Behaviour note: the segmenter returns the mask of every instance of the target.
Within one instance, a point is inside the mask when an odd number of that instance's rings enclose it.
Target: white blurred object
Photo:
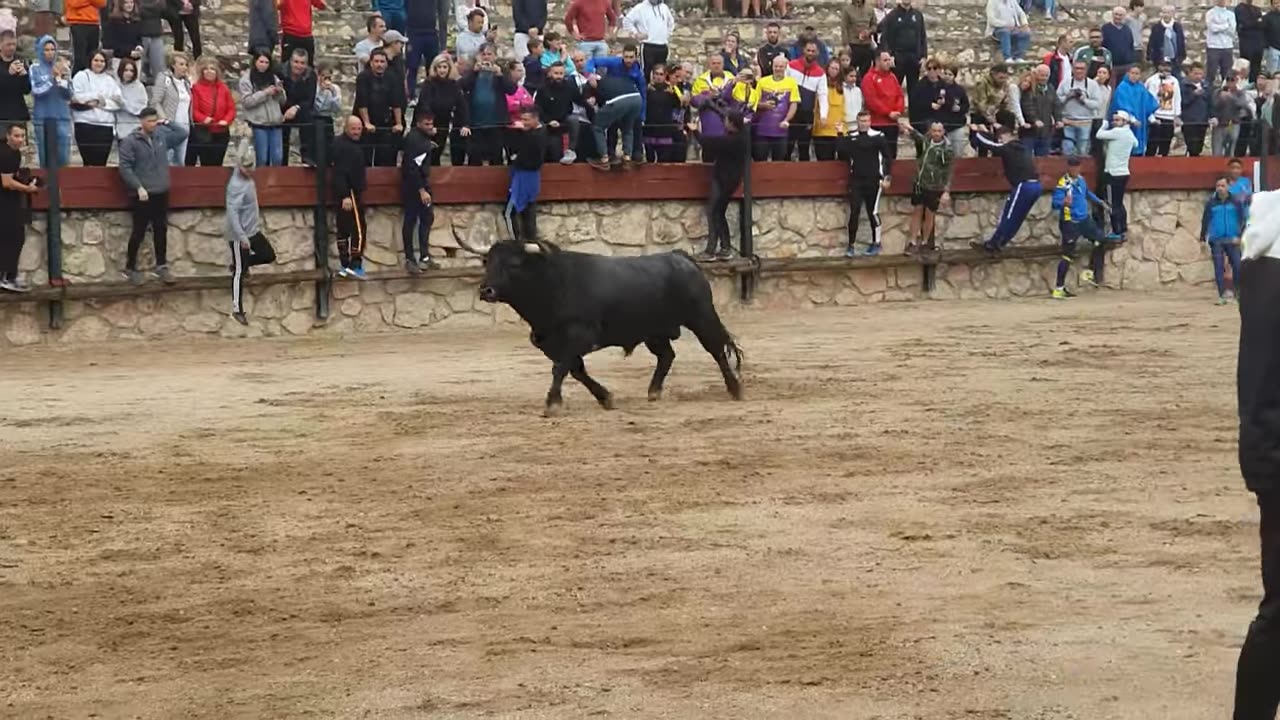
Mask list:
[[[1242,239],[1243,245],[1243,254],[1246,259],[1253,259],[1264,256],[1280,259],[1280,220],[1280,191],[1266,191],[1253,194],[1249,214],[1249,220]]]

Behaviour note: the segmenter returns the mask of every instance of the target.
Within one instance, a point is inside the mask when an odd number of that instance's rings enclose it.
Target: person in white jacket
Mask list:
[[[648,70],[658,63],[666,64],[668,56],[668,44],[675,27],[675,22],[673,13],[663,0],[642,0],[630,9],[622,20],[622,29],[641,42],[641,61],[647,77]]]
[[[1127,235],[1127,212],[1123,204],[1125,192],[1130,174],[1129,161],[1133,149],[1138,143],[1137,138],[1129,126],[1132,119],[1126,111],[1116,111],[1110,125],[1104,124],[1096,135],[1096,139],[1104,144],[1104,173],[1103,186],[1106,193],[1105,197],[1111,208],[1111,233],[1108,240],[1121,240]]]
[[[72,80],[71,113],[76,144],[85,166],[106,166],[113,144],[115,119],[114,110],[122,105],[123,99],[117,79],[108,71],[108,61],[104,52],[96,50],[90,58],[88,67],[75,75]]]
[[[1210,8],[1205,14],[1206,71],[1211,86],[1215,86],[1231,73],[1233,58],[1233,50],[1237,37],[1236,18],[1233,9],[1227,6],[1227,0],[1215,0],[1215,7]]]
[[[1157,108],[1151,118],[1148,141],[1145,154],[1149,157],[1157,156],[1168,157],[1176,126],[1181,126],[1181,82],[1172,72],[1172,62],[1164,58],[1158,65],[1158,72],[1146,81],[1146,89],[1156,98]]]
[[[140,77],[137,62],[131,59],[125,59],[119,65],[117,73],[121,96],[120,101],[115,109],[116,138],[122,140],[132,134],[140,125],[140,114],[149,104],[148,92]]]
[[[988,0],[986,7],[986,35],[995,38],[1000,45],[1002,56],[1005,61],[1020,60],[1030,45],[1031,36],[1028,18],[1024,10],[1016,0]]]

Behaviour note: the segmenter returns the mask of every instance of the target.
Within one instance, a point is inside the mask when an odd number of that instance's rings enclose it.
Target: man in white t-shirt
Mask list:
[[[371,16],[366,20],[367,34],[366,38],[358,42],[355,47],[354,53],[363,68],[367,63],[373,50],[383,47],[383,37],[387,30],[387,24],[381,16]]]

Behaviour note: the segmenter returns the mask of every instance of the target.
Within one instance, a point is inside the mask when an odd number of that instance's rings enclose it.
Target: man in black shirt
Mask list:
[[[748,150],[743,131],[744,121],[742,114],[736,110],[730,110],[724,117],[725,134],[721,136],[705,136],[698,134],[699,141],[705,150],[710,150],[715,159],[712,171],[710,193],[707,208],[709,234],[706,249],[697,257],[701,260],[729,259],[733,252],[730,241],[730,232],[726,216],[726,212],[732,196],[742,181]]]
[[[384,167],[395,167],[403,125],[404,110],[407,104],[403,79],[388,71],[388,57],[384,49],[378,48],[371,52],[368,67],[357,77],[354,112],[363,121],[366,163],[371,166]]]
[[[352,116],[345,121],[343,133],[336,137],[332,146],[334,196],[339,199],[340,207],[336,215],[337,243],[341,267],[338,273],[340,277],[352,277],[363,280],[366,276],[362,266],[362,256],[366,238],[365,209],[362,196],[366,186],[366,164],[365,149],[362,143],[362,133],[365,125],[361,118]]]
[[[865,208],[871,227],[871,240],[865,253],[870,256],[879,255],[881,248],[881,222],[878,211],[879,200],[891,182],[890,169],[893,158],[892,148],[887,135],[871,126],[870,112],[862,109],[857,116],[857,129],[847,135],[844,141],[845,156],[849,158],[848,195],[849,199],[848,242],[845,255],[850,258],[856,255],[855,241],[861,209]]]
[[[1042,190],[1032,152],[1013,133],[1010,127],[1013,123],[997,125],[994,139],[988,131],[975,125],[971,125],[971,135],[981,147],[985,147],[1002,161],[1003,169],[1011,190],[1004,206],[997,226],[991,237],[985,244],[974,242],[970,246],[990,252],[998,252],[1008,245],[1020,229],[1030,211],[1040,197]]]
[[[289,60],[289,65],[282,82],[285,93],[285,99],[283,117],[285,123],[283,135],[283,159],[287,166],[290,153],[290,138],[296,126],[300,139],[300,153],[302,164],[307,167],[314,167],[316,129],[313,124],[317,86],[317,79],[309,64],[309,59],[305,48],[296,48]]]
[[[25,206],[26,196],[39,192],[35,178],[21,182],[21,154],[26,141],[26,129],[21,123],[6,124],[5,142],[0,147],[0,289],[13,292],[25,292],[29,289],[18,280],[19,259],[24,244],[26,217]]]
[[[17,54],[17,40],[12,30],[0,31],[0,123],[25,122],[29,120],[30,116],[25,97],[31,93],[30,79],[26,65]]]
[[[899,4],[885,16],[878,26],[881,48],[888,50],[894,58],[893,72],[900,82],[905,80],[907,97],[911,96],[919,78],[921,60],[928,56],[925,20],[920,10],[913,8],[910,0],[899,0]]]
[[[428,111],[422,111],[415,116],[414,126],[404,138],[404,152],[401,166],[403,215],[402,236],[406,270],[411,274],[420,274],[423,268],[431,268],[434,264],[428,253],[429,233],[434,221],[433,201],[430,192],[429,178],[432,155],[437,136],[433,115]],[[414,252],[414,236],[416,230],[418,253]]]
[[[544,84],[536,93],[534,101],[539,111],[541,121],[547,126],[548,138],[546,157],[548,161],[571,165],[576,159],[575,150],[579,134],[579,119],[573,115],[574,104],[583,104],[583,99],[575,81],[565,78],[566,70],[564,64],[558,61],[548,67]],[[564,138],[568,135],[568,150],[564,149]]]
[[[545,158],[548,139],[546,127],[540,123],[536,107],[524,107],[521,113],[519,124],[514,130],[510,143],[510,173],[509,196],[504,215],[511,238],[517,242],[532,243],[538,242],[536,210],[536,201],[540,191],[540,174]]]
[[[757,50],[757,61],[762,72],[767,74],[768,69],[772,67],[772,60],[779,55],[787,56],[787,48],[780,43],[780,25],[776,22],[771,21],[766,25],[765,32],[766,43]]]

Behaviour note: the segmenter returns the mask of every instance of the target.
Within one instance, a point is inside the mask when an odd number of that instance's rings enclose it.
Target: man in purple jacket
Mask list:
[[[772,75],[762,78],[751,93],[749,103],[755,114],[755,128],[757,139],[753,152],[754,159],[760,161],[769,160],[782,161],[787,159],[787,139],[791,122],[800,104],[800,92],[797,82],[787,74],[788,62],[784,56],[776,56],[772,62]]]

